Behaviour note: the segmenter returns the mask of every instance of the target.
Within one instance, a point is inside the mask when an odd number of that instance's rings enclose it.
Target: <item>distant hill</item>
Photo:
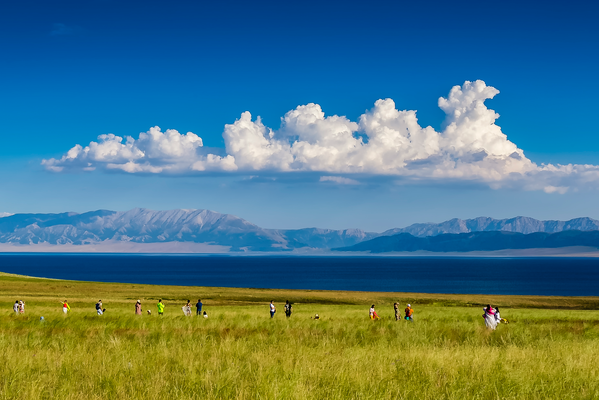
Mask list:
[[[432,236],[449,233],[458,233],[481,232],[496,231],[513,232],[526,234],[538,232],[555,233],[570,230],[590,231],[595,230],[599,230],[599,221],[586,217],[578,218],[565,221],[561,221],[553,220],[543,221],[527,217],[520,216],[515,218],[505,219],[496,219],[485,217],[464,220],[455,218],[441,223],[417,223],[404,228],[396,228],[385,231],[381,235],[388,236],[400,233],[408,233],[414,236],[421,237]]]
[[[417,237],[407,233],[402,233],[390,236],[382,236],[347,247],[332,249],[338,251],[350,251],[375,253],[424,251],[437,252],[453,252],[492,251],[510,249],[555,248],[577,246],[583,246],[599,248],[599,231],[582,231],[571,230],[555,233],[538,232],[527,234],[497,231],[487,232],[477,232],[454,234],[443,234],[425,237]]]

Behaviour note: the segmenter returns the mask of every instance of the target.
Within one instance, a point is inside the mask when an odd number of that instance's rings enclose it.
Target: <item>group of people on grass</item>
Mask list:
[[[508,323],[508,321],[500,316],[499,307],[492,308],[490,304],[483,308],[484,312],[483,316],[487,328],[495,330],[498,324],[502,323]],[[25,313],[25,302],[21,300],[16,300],[13,306],[13,310],[17,315]],[[404,311],[404,320],[414,322],[414,312],[410,304],[408,304]],[[196,310],[196,315],[208,318],[207,312],[202,310],[203,304],[201,299],[199,299],[195,306]],[[192,307],[189,299],[182,308],[184,316],[192,316]],[[283,310],[288,319],[294,310],[292,305],[287,299]],[[369,319],[376,320],[380,319],[375,309],[374,303],[369,310]],[[103,306],[102,300],[99,300],[95,306],[98,315],[103,315],[106,310]],[[396,321],[402,320],[398,302],[394,303],[394,312]],[[135,304],[135,315],[143,315],[142,309],[141,300],[137,300]],[[158,315],[164,315],[165,306],[161,298],[157,304]],[[62,305],[63,313],[66,314],[71,310],[67,300],[63,300]],[[274,318],[276,311],[276,307],[273,300],[270,301],[270,317]],[[320,318],[317,313],[312,319],[318,320]],[[147,314],[151,316],[151,310],[147,310]]]
[[[408,304],[404,311],[404,317],[406,321],[413,322],[413,310],[410,304]],[[376,320],[380,319],[375,309],[374,303],[369,310],[369,318],[372,320]],[[401,320],[401,315],[398,302],[394,303],[394,308],[395,320],[397,321]]]
[[[25,305],[24,301],[17,300],[12,308],[16,314],[23,314]],[[208,318],[207,312],[202,310],[203,304],[201,299],[199,299],[195,306],[197,316],[202,316]],[[186,304],[181,308],[185,316],[192,316],[192,308],[190,300],[187,300]],[[293,306],[287,299],[283,310],[288,319],[293,311]],[[102,300],[99,300],[95,305],[97,315],[101,316],[106,312],[106,308],[103,308]],[[408,303],[405,312],[405,320],[413,322],[413,310]],[[135,315],[143,315],[141,300],[137,300],[135,304]],[[375,311],[375,305],[373,304],[370,309],[369,315],[371,320],[381,319]],[[165,306],[161,298],[157,304],[158,315],[164,315]],[[64,314],[68,314],[71,309],[66,299],[62,304],[62,309]],[[270,301],[270,317],[274,318],[276,311],[276,307],[273,300]],[[398,303],[394,303],[395,319],[400,321],[401,317],[399,310]],[[320,318],[317,313],[312,319],[319,320]],[[151,310],[147,310],[147,314],[151,316]]]
[[[203,313],[202,310],[203,304],[201,299],[199,299],[195,306],[197,316],[203,316],[204,318],[208,318],[208,314],[204,309]],[[192,308],[191,301],[187,300],[186,304],[182,308],[183,314],[186,316],[192,316]],[[157,304],[157,311],[159,316],[164,315],[165,305],[160,298]],[[141,300],[137,300],[135,307],[135,315],[142,315],[142,311]],[[147,314],[151,316],[151,310],[147,310]]]
[[[196,315],[201,316],[208,319],[208,314],[205,310],[202,313],[202,307],[205,305],[202,303],[202,299],[198,299],[198,301],[195,306],[196,308]],[[187,300],[187,301],[183,307],[181,307],[181,310],[186,317],[191,317],[191,300]],[[166,307],[161,298],[156,305],[156,307],[158,310],[158,315],[164,315],[164,308]],[[143,313],[141,307],[141,300],[137,300],[137,303],[135,303],[135,315],[142,315]],[[149,315],[153,314],[150,309],[145,312]]]
[[[196,308],[196,315],[208,318],[207,312],[202,310],[203,304],[200,298],[195,306]],[[17,300],[12,308],[16,314],[24,314],[24,302]],[[98,300],[95,306],[96,311],[99,316],[103,315],[107,310],[103,306],[102,300]],[[190,300],[187,300],[187,304],[182,307],[183,312],[185,316],[192,316]],[[161,298],[157,304],[158,315],[162,316],[164,313],[165,306]],[[137,300],[135,304],[135,315],[142,315],[142,309],[141,300]],[[62,304],[62,309],[64,314],[68,314],[71,309],[66,299]],[[151,316],[151,310],[147,310],[147,314]]]
[[[17,315],[22,314],[24,314],[25,310],[25,302],[21,300],[16,300],[13,306],[13,310]]]
[[[292,305],[287,299],[284,308],[284,312],[286,316],[286,317],[290,317],[293,311],[292,306]],[[270,318],[274,318],[276,312],[276,308],[274,304],[274,300],[271,300],[270,305]]]
[[[405,313],[405,320],[408,321],[413,322],[413,310],[410,304],[408,304],[404,311]],[[285,315],[289,318],[293,311],[293,306],[287,299],[284,308]],[[375,310],[375,305],[373,304],[369,311],[369,316],[371,320],[377,320],[381,318],[378,315]],[[401,320],[401,315],[398,303],[394,303],[394,308],[395,316],[396,320]],[[273,300],[271,300],[270,305],[270,317],[274,318],[276,311],[276,307]],[[310,319],[318,320],[320,319],[319,314],[314,314],[316,315]]]
[[[490,329],[495,330],[498,324],[502,323],[508,323],[508,321],[500,316],[499,307],[492,308],[490,304],[483,308],[484,313],[482,316],[485,320],[486,327]]]

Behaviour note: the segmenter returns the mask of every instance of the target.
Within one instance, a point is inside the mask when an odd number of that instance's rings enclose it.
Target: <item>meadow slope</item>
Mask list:
[[[599,298],[564,298],[520,296],[450,295],[181,287],[60,281],[0,274],[0,342],[2,358],[0,365],[0,399],[225,399],[567,399],[599,398]],[[500,307],[511,323],[489,333],[484,327],[481,305],[489,302]],[[392,302],[413,303],[417,322],[393,321]],[[184,317],[180,309],[186,299],[194,301],[201,297],[210,318]],[[15,316],[11,308],[16,299],[26,300],[26,315]],[[155,315],[134,316],[132,310],[137,299]],[[295,303],[292,318],[285,318],[282,305],[286,298]],[[375,303],[382,320],[370,321],[367,314],[370,303]],[[93,304],[101,298],[108,312],[103,316],[96,316]],[[166,304],[165,317],[156,316],[156,299],[162,298]],[[268,317],[268,303],[273,298],[279,308],[274,320]],[[67,298],[73,311],[64,317],[60,302]],[[309,318],[317,312],[323,318],[317,322]]]

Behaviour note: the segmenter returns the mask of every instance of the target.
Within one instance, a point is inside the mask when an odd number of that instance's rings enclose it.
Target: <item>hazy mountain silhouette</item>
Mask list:
[[[443,234],[425,237],[417,237],[407,233],[402,233],[390,236],[382,236],[347,247],[332,249],[339,251],[355,251],[375,253],[392,252],[410,252],[415,251],[448,252],[492,251],[510,249],[555,248],[577,246],[599,247],[599,231],[581,231],[572,230],[555,233],[538,232],[527,234],[497,231],[485,232],[477,232],[454,234]]]

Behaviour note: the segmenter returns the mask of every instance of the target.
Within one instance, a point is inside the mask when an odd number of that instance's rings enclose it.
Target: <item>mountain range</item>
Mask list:
[[[538,232],[555,233],[570,230],[590,231],[595,230],[599,230],[599,221],[586,217],[578,218],[565,221],[551,220],[543,221],[528,217],[519,216],[514,218],[506,219],[496,219],[485,217],[464,220],[456,218],[440,223],[417,223],[404,228],[397,228],[388,230],[382,233],[381,236],[388,236],[400,233],[408,233],[417,237],[424,237],[450,233],[463,233],[496,231],[513,232],[527,234]]]
[[[0,243],[19,245],[88,245],[102,243],[190,243],[220,246],[230,251],[287,251],[295,249],[328,249],[348,247],[377,238],[394,237],[398,234],[408,234],[412,237],[423,238],[447,234],[457,234],[477,232],[508,232],[526,234],[541,232],[549,234],[566,231],[599,231],[599,221],[589,218],[579,218],[566,221],[540,221],[526,216],[500,220],[484,217],[466,220],[454,219],[440,223],[421,223],[402,228],[391,229],[381,233],[366,232],[359,229],[338,230],[314,228],[288,230],[282,229],[265,229],[236,216],[207,210],[183,210],[157,211],[139,208],[123,212],[102,210],[83,213],[35,214],[16,214],[0,217]]]
[[[293,230],[264,229],[236,216],[207,210],[182,210],[159,211],[137,208],[124,212],[101,210],[83,213],[37,214],[16,214],[0,218],[0,243],[9,243],[25,245],[42,244],[62,245],[69,244],[80,245],[93,244],[106,241],[144,243],[184,242],[203,243],[229,247],[233,251],[275,251],[306,247],[317,248],[327,248],[347,246],[378,236],[355,229],[337,230],[312,228]]]
[[[454,234],[442,234],[434,236],[417,237],[407,233],[401,233],[390,236],[382,236],[347,247],[332,249],[338,251],[350,251],[375,253],[394,252],[412,252],[416,251],[443,252],[495,251],[510,249],[536,249],[572,247],[578,246],[599,248],[599,231],[568,230],[555,233],[538,232],[526,234],[513,232],[497,231],[477,232]]]

